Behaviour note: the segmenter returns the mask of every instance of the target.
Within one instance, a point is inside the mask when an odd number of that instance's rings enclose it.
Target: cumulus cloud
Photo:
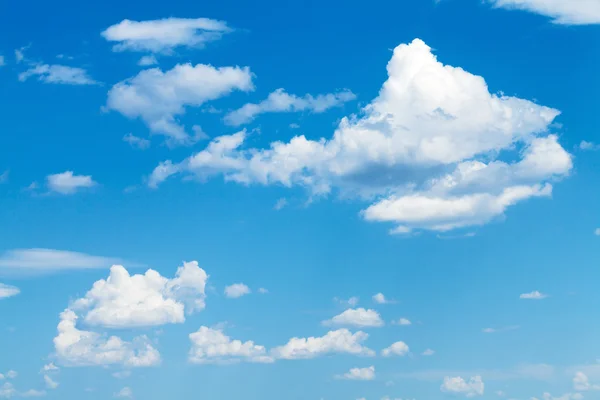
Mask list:
[[[329,320],[323,321],[323,324],[327,326],[334,325],[365,327],[380,327],[384,325],[384,322],[377,311],[370,309],[359,308],[357,309],[348,309]]]
[[[400,318],[396,323],[397,325],[406,326],[411,325],[412,323],[409,319],[405,318]]]
[[[49,175],[46,178],[48,189],[52,192],[64,195],[70,195],[74,194],[81,189],[90,188],[95,186],[98,184],[90,177],[92,176],[76,175],[71,171],[64,171],[66,172]]]
[[[9,285],[1,283],[0,284],[0,299],[6,298],[18,295],[20,293],[20,289],[14,286]]]
[[[386,304],[393,303],[393,301],[386,298],[383,293],[378,293],[372,296],[373,301],[377,303],[378,304]]]
[[[106,280],[102,279],[95,282],[93,286],[84,297],[74,301],[70,308],[81,313],[84,321],[89,325],[110,328],[126,328],[156,326],[184,322],[186,311],[188,314],[204,309],[205,289],[208,276],[196,261],[184,262],[182,266],[178,268],[174,278],[170,279],[163,277],[156,271],[150,269],[143,275],[139,274],[131,275],[123,266],[115,265],[111,267],[109,276]]]
[[[252,341],[243,342],[239,340],[233,340],[227,336],[220,330],[202,326],[198,331],[188,335],[192,344],[189,354],[189,361],[198,364],[228,364],[243,361],[261,363],[269,363],[275,360],[267,354],[267,349],[263,346],[257,345]]]
[[[366,381],[375,379],[375,367],[373,366],[363,368],[351,368],[348,372],[341,375],[336,376],[337,379],[352,380],[361,380]]]
[[[135,76],[116,84],[109,90],[106,109],[117,111],[130,119],[139,118],[143,120],[153,134],[158,134],[166,136],[171,144],[187,144],[193,141],[177,118],[185,113],[187,107],[198,107],[209,101],[225,96],[235,90],[248,91],[253,90],[252,75],[248,67],[223,67],[217,68],[210,65],[198,64],[194,66],[189,64],[179,64],[165,72],[158,68],[147,69],[140,72]]]
[[[297,112],[309,111],[316,113],[321,113],[331,108],[340,106],[347,102],[354,100],[357,97],[350,91],[346,90],[335,93],[322,94],[315,96],[308,94],[300,97],[286,93],[284,89],[280,88],[269,94],[267,98],[259,103],[249,103],[227,114],[224,118],[225,123],[233,126],[237,126],[249,123],[257,116],[264,113]]]
[[[170,54],[175,49],[179,47],[196,48],[203,48],[206,43],[220,39],[223,34],[233,31],[225,22],[206,18],[167,18],[158,20],[138,21],[124,20],[108,28],[100,34],[108,41],[117,43],[113,46],[113,51],[124,51],[149,52]]]
[[[394,343],[388,347],[382,350],[381,354],[385,357],[396,356],[404,356],[408,354],[409,352],[409,348],[407,344],[401,341],[399,341]]]
[[[524,293],[519,296],[520,299],[533,300],[540,300],[544,299],[548,297],[548,295],[540,292],[536,290],[529,293]]]
[[[225,287],[224,292],[227,298],[238,298],[251,293],[251,292],[250,288],[246,285],[242,283],[238,283]]]
[[[534,197],[549,197],[552,192],[552,182],[568,175],[572,167],[572,157],[558,142],[558,136],[547,132],[560,111],[519,98],[490,93],[485,80],[460,68],[442,64],[423,41],[418,40],[396,47],[387,67],[388,77],[377,97],[357,114],[343,118],[330,139],[309,140],[303,135],[293,137],[289,142],[277,141],[262,149],[244,147],[248,134],[245,130],[216,138],[202,151],[177,164],[167,161],[170,174],[192,174],[201,181],[222,174],[226,180],[244,184],[299,186],[306,188],[312,196],[324,196],[335,190],[344,195],[377,200],[360,214],[367,220],[387,222],[397,226],[392,231],[406,233],[416,230],[446,231],[457,228],[481,225],[502,217],[509,207]]]
[[[99,83],[90,77],[85,69],[61,65],[38,64],[34,64],[27,71],[20,73],[18,77],[21,82],[25,81],[31,77],[37,76],[40,81],[45,83],[75,85],[97,85]]]
[[[578,370],[575,374],[573,381],[573,386],[574,390],[579,391],[600,390],[600,384],[590,384],[588,376],[584,373]]]
[[[600,23],[600,3],[595,0],[580,0],[576,1],[552,0],[487,0],[496,7],[508,9],[524,10],[546,16],[552,18],[553,23],[564,25],[587,25]]]
[[[274,358],[279,359],[304,359],[313,358],[329,354],[342,353],[363,356],[374,356],[375,352],[362,344],[369,336],[367,333],[360,331],[353,333],[346,329],[333,330],[321,337],[295,338],[290,339],[287,344],[272,349],[271,353]]]
[[[445,377],[443,383],[441,387],[441,391],[449,393],[460,394],[464,395],[468,397],[480,396],[484,394],[484,383],[482,380],[481,376],[475,376],[470,378],[468,382],[460,377]]]
[[[582,140],[578,146],[580,150],[588,151],[599,150],[600,150],[600,145],[595,144],[595,143],[583,140]]]
[[[81,330],[76,327],[78,316],[72,309],[66,309],[60,316],[60,322],[58,326],[58,334],[54,339],[55,352],[58,359],[62,364],[70,366],[123,365],[129,367],[148,367],[160,364],[160,354],[151,344],[147,337],[143,336],[135,337],[132,342],[125,341],[116,336],[107,337],[96,332]]]
[[[15,249],[6,251],[0,254],[0,271],[7,271],[12,273],[33,274],[41,274],[66,270],[107,268],[113,264],[124,262],[116,258],[96,256],[78,252],[39,248],[32,248],[30,249]]]

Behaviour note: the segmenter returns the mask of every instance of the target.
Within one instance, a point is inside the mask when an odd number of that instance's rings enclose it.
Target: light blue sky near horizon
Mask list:
[[[127,386],[135,399],[349,399],[443,399],[448,398],[517,399],[542,398],[545,391],[562,400],[600,399],[600,344],[598,265],[600,216],[599,151],[581,149],[580,142],[600,143],[600,123],[596,115],[600,60],[598,23],[561,25],[533,12],[497,9],[482,1],[318,2],[124,2],[84,3],[66,0],[59,3],[3,4],[0,19],[1,91],[0,172],[9,171],[0,187],[0,283],[19,287],[20,294],[0,299],[0,375],[15,369],[19,376],[0,380],[0,399],[7,381],[16,391],[3,395],[18,398],[32,388],[49,399],[109,399]],[[407,236],[388,234],[394,224],[366,221],[360,214],[372,202],[359,197],[344,198],[336,192],[310,202],[305,188],[227,182],[219,175],[199,183],[176,175],[155,189],[146,187],[147,176],[164,159],[179,162],[205,148],[208,141],[170,148],[141,121],[104,109],[111,86],[144,70],[135,63],[145,52],[116,52],[99,33],[125,19],[145,21],[172,17],[218,19],[236,29],[202,48],[179,48],[172,55],[158,54],[159,66],[164,72],[182,63],[251,67],[255,91],[233,93],[206,104],[226,111],[263,100],[278,87],[302,97],[350,89],[357,98],[321,113],[304,112],[264,113],[247,125],[250,148],[264,148],[276,140],[287,142],[296,134],[305,134],[309,139],[330,138],[343,117],[356,113],[379,94],[394,47],[420,38],[431,47],[438,60],[484,78],[491,93],[501,92],[560,110],[551,130],[574,161],[569,173],[553,182],[552,197],[523,200],[489,222],[448,232],[419,231]],[[163,359],[159,366],[131,369],[131,376],[119,380],[110,374],[128,369],[119,365],[72,367],[54,353],[59,314],[109,274],[110,263],[85,270],[77,269],[26,275],[1,267],[10,250],[38,248],[71,251],[88,255],[119,258],[132,275],[150,268],[171,279],[182,262],[196,260],[208,275],[205,310],[185,317],[185,323],[117,330],[78,323],[78,328],[129,339],[146,333]],[[333,300],[359,297],[357,307],[378,311],[385,327],[351,327],[370,334],[364,345],[378,352],[376,358],[334,353],[306,360],[277,360],[271,364],[195,365],[188,361],[189,335],[203,326],[220,327],[231,339],[250,340],[269,349],[286,344],[293,337],[319,337],[336,328],[321,323],[352,307]],[[36,62],[84,68],[99,85],[48,84],[33,77],[21,82],[17,76],[30,67],[15,60],[14,51],[26,46],[25,57]],[[46,176],[66,171],[92,176],[97,185],[69,195],[47,193]],[[212,138],[241,130],[222,123],[223,114],[209,114],[190,106],[180,120],[187,126],[198,124]],[[482,377],[485,392],[439,390],[445,377]],[[374,365],[376,378],[365,381],[335,379],[337,375]],[[403,357],[381,357],[381,350],[398,341],[406,342],[411,352]],[[236,299],[226,298],[224,288],[239,281],[249,286],[253,293]],[[50,375],[60,386],[48,388],[39,369],[53,361],[61,370]],[[122,139],[128,133],[152,141],[147,150],[134,149]],[[590,390],[575,390],[572,377],[581,369],[590,378]],[[519,295],[537,290],[549,296],[541,300],[522,300]],[[378,305],[371,297],[380,292],[394,302]],[[410,327],[392,324],[400,318],[410,319]],[[273,208],[282,197],[288,202],[280,211]],[[25,189],[34,181],[40,186],[34,191]],[[421,355],[428,348],[436,351],[431,357]]]

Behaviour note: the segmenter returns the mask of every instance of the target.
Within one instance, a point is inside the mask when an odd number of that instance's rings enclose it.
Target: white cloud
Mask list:
[[[267,354],[267,349],[263,346],[257,345],[252,341],[241,342],[240,340],[233,340],[218,329],[214,329],[203,326],[198,331],[188,335],[192,343],[189,355],[189,361],[198,364],[224,364],[233,363],[241,361],[265,363],[273,362],[275,360]]]
[[[583,140],[582,140],[578,146],[580,150],[591,150],[589,151],[596,150],[600,150],[600,145],[595,144],[595,143]]]
[[[278,211],[284,208],[287,204],[287,199],[285,198],[279,198],[276,202],[274,209]]]
[[[270,292],[265,288],[259,288],[258,291],[261,294],[267,294]]]
[[[7,382],[0,386],[0,398],[10,398],[16,395],[17,391],[13,388],[15,387],[9,382]]]
[[[21,82],[25,81],[31,77],[37,76],[39,80],[45,83],[75,85],[97,85],[99,83],[90,77],[85,69],[61,65],[38,64],[34,64],[27,71],[20,73],[18,77]]]
[[[406,318],[400,318],[396,323],[397,325],[406,326],[411,325],[412,323],[411,321]]]
[[[564,25],[579,25],[600,24],[600,3],[596,0],[573,0],[569,1],[559,0],[487,0],[496,7],[529,11],[552,18],[553,23]]]
[[[49,175],[46,177],[48,189],[53,192],[65,195],[75,194],[80,189],[93,187],[98,184],[93,180],[91,176],[78,175],[74,175],[73,171],[64,171],[66,172]]]
[[[44,375],[44,381],[45,383],[47,388],[52,389],[56,389],[59,385],[59,383],[55,381],[48,375]]]
[[[595,229],[594,233],[596,236],[600,236],[600,228],[596,228],[598,229]]]
[[[480,376],[473,376],[467,383],[463,378],[459,377],[445,377],[441,389],[444,392],[466,395],[464,396],[468,397],[481,396],[484,392],[484,384]]]
[[[51,249],[37,248],[29,249],[15,249],[6,251],[0,254],[0,270],[7,270],[13,273],[34,274],[40,274],[65,270],[107,268],[111,265],[123,261],[116,258],[112,258],[89,255],[84,253]]]
[[[41,371],[47,373],[59,371],[59,368],[52,362],[50,362],[50,363],[43,366]]]
[[[382,293],[378,293],[372,296],[373,301],[379,304],[385,304],[389,302]]]
[[[78,317],[72,309],[66,309],[60,316],[60,322],[58,326],[58,335],[53,339],[57,358],[65,365],[73,366],[116,365],[123,365],[129,367],[148,367],[160,364],[160,355],[145,336],[138,336],[131,342],[127,342],[116,336],[107,337],[95,332],[79,330],[75,325]]]
[[[15,379],[18,375],[18,372],[14,370],[10,370],[5,374],[7,378],[11,379]]]
[[[71,305],[72,309],[81,313],[85,322],[89,325],[111,328],[126,328],[156,326],[173,323],[183,323],[185,319],[185,313],[191,313],[202,310],[205,306],[205,288],[208,276],[204,270],[198,266],[198,262],[184,262],[182,266],[178,268],[174,278],[170,279],[164,277],[152,269],[147,270],[144,275],[138,274],[131,276],[123,266],[115,265],[111,267],[109,276],[106,280],[102,279],[95,282],[92,289],[88,291],[84,297],[77,300]]]
[[[582,400],[583,398],[582,394],[580,393],[566,393],[561,396],[557,397],[552,396],[550,393],[546,392],[542,395],[542,400]],[[531,400],[539,400],[535,397],[532,397]]]
[[[424,356],[431,356],[435,354],[435,351],[431,349],[427,349],[421,354]]]
[[[176,47],[202,48],[206,43],[220,39],[222,35],[232,31],[225,22],[204,18],[189,19],[183,18],[167,18],[158,20],[138,21],[124,20],[117,24],[111,26],[101,33],[105,40],[118,43],[113,47],[113,51],[145,51],[170,54]]]
[[[9,285],[1,283],[0,284],[0,299],[6,298],[18,295],[20,293],[20,289],[14,286]]]
[[[306,359],[334,353],[341,353],[365,356],[374,356],[375,352],[362,344],[369,336],[366,332],[359,331],[353,334],[347,329],[334,330],[321,337],[295,338],[290,339],[286,345],[274,348],[271,352],[272,356],[277,359]]]
[[[149,55],[141,57],[137,64],[140,66],[149,66],[158,64],[158,61],[154,55]]]
[[[179,64],[165,72],[158,68],[147,69],[140,72],[135,76],[114,85],[108,93],[106,109],[117,111],[130,119],[141,118],[149,128],[152,133],[166,136],[171,144],[190,144],[193,140],[176,117],[183,115],[188,107],[198,107],[209,101],[225,96],[235,90],[249,91],[254,89],[252,82],[252,74],[248,68],[232,67],[224,67],[216,68],[210,65],[198,64],[194,66],[190,64]]]
[[[538,291],[533,291],[529,293],[524,293],[519,296],[520,299],[539,300],[545,299],[549,296]]]
[[[112,373],[112,376],[116,378],[117,379],[124,379],[132,375],[130,370],[123,370],[125,371],[120,371]]]
[[[114,397],[119,398],[133,398],[133,391],[128,387],[124,387],[118,392],[114,394]]]
[[[130,133],[128,133],[123,137],[123,141],[124,141],[132,146],[132,147],[144,150],[149,148],[151,143],[150,140],[138,137]]]
[[[388,347],[382,350],[381,354],[385,357],[396,356],[404,356],[408,354],[409,352],[409,346],[405,343],[401,341],[399,341],[394,343]]]
[[[360,299],[357,296],[353,296],[347,299],[343,299],[336,297],[333,300],[338,303],[344,306],[347,306],[354,307],[358,304]]]
[[[280,88],[271,93],[266,99],[257,104],[251,103],[246,104],[240,108],[227,114],[224,118],[226,124],[234,126],[238,126],[249,123],[257,116],[264,113],[289,112],[297,112],[308,111],[316,113],[321,113],[331,108],[343,105],[346,102],[354,100],[356,97],[353,93],[347,90],[335,93],[321,94],[314,97],[310,94],[300,97],[286,93],[284,89]]]
[[[238,283],[225,287],[224,292],[227,298],[238,298],[251,293],[251,292],[250,288],[246,285],[242,283]]]
[[[323,324],[327,326],[334,325],[352,326],[361,327],[380,327],[384,325],[384,322],[377,311],[370,309],[359,308],[357,309],[348,309],[329,320],[323,321]]]
[[[336,190],[345,196],[355,195],[365,199],[378,198],[376,202],[361,213],[366,220],[388,222],[396,225],[395,231],[409,232],[415,229],[446,231],[457,228],[484,224],[501,217],[510,206],[534,197],[549,197],[552,192],[552,181],[568,175],[572,167],[571,155],[560,146],[557,135],[548,134],[548,129],[560,111],[518,98],[490,93],[485,80],[462,69],[439,63],[425,42],[418,40],[396,47],[387,68],[388,78],[377,97],[358,114],[343,118],[330,139],[309,140],[304,136],[296,136],[288,142],[274,142],[264,149],[242,148],[248,135],[246,131],[216,138],[202,151],[177,164],[169,164],[169,176],[178,173],[195,175],[201,181],[220,174],[227,180],[243,184],[298,186],[307,188],[312,196],[326,195]]]
[[[373,366],[363,368],[351,368],[348,372],[341,375],[336,376],[337,379],[354,380],[360,380],[364,381],[371,380],[375,379],[375,367]]]
[[[573,384],[574,390],[579,391],[600,390],[600,385],[596,384],[591,384],[587,375],[580,371],[577,371],[573,379]]]
[[[486,328],[482,329],[482,332],[485,333],[496,333],[501,332],[510,331],[514,330],[519,329],[519,326],[513,325],[515,326],[509,326],[497,328]]]

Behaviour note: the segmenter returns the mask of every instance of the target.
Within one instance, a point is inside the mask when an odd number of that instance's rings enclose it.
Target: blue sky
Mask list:
[[[3,108],[0,153],[0,398],[43,397],[50,399],[313,399],[317,400],[456,399],[600,400],[600,323],[595,316],[600,297],[598,291],[600,123],[596,117],[600,59],[600,3],[596,0],[424,0],[353,2],[124,2],[85,3],[67,0],[56,3],[12,4],[0,16],[0,101]]]

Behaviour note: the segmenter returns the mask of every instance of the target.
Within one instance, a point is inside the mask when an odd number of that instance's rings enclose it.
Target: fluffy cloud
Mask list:
[[[596,384],[591,384],[587,375],[580,371],[577,371],[573,379],[573,384],[574,390],[579,391],[600,390],[600,385]]]
[[[316,113],[321,113],[331,108],[343,105],[346,102],[353,101],[356,97],[352,92],[346,90],[336,93],[321,94],[314,97],[309,94],[300,97],[286,93],[284,89],[280,88],[269,94],[266,99],[257,104],[251,103],[246,104],[240,108],[229,113],[224,118],[225,123],[229,125],[237,126],[251,122],[257,115],[265,113],[290,112],[297,112],[308,111]]]
[[[189,19],[181,18],[167,18],[158,20],[138,21],[124,20],[117,24],[111,26],[100,34],[108,41],[117,42],[113,47],[113,51],[145,51],[159,53],[171,53],[176,47],[202,48],[206,43],[220,39],[222,35],[231,31],[225,22],[204,18]]]
[[[595,144],[595,143],[583,140],[582,140],[578,146],[580,150],[588,151],[599,150],[600,150],[600,145]]]
[[[155,326],[172,323],[183,323],[185,319],[185,314],[204,309],[205,289],[208,276],[204,270],[199,267],[196,261],[185,263],[177,269],[175,277],[171,279],[166,278],[150,268],[144,275],[138,274],[131,276],[123,266],[117,265],[111,267],[109,276],[106,280],[102,279],[96,282],[83,298],[76,300],[70,307],[74,310],[80,312],[85,322],[90,325],[111,328],[125,328]]]
[[[407,344],[401,341],[399,341],[394,343],[390,346],[382,350],[381,354],[385,357],[396,356],[404,356],[409,353],[409,348]]]
[[[42,372],[55,372],[59,370],[59,368],[52,362],[50,362],[50,363],[43,366],[42,368]]]
[[[509,207],[533,197],[550,197],[552,190],[551,182],[568,174],[572,167],[571,155],[562,148],[556,135],[547,133],[550,126],[560,111],[518,98],[490,93],[485,80],[460,68],[441,64],[423,41],[417,39],[410,43],[396,47],[387,67],[388,77],[377,97],[358,114],[343,118],[332,137],[313,140],[298,135],[287,142],[274,142],[266,149],[249,149],[243,147],[248,134],[244,131],[214,139],[205,149],[177,164],[167,161],[160,165],[168,167],[169,174],[162,174],[163,180],[177,173],[194,175],[202,180],[221,174],[226,180],[246,184],[301,186],[307,188],[312,196],[329,194],[335,189],[347,196],[356,195],[364,199],[377,198],[376,202],[361,212],[365,220],[388,222],[397,226],[392,232],[407,233],[415,229],[442,231],[484,224],[502,216]],[[156,185],[162,181],[154,179],[152,184]]]
[[[17,287],[1,283],[0,284],[0,299],[6,298],[18,295],[20,291]]]
[[[198,64],[194,66],[190,64],[178,64],[170,70],[164,72],[158,68],[147,69],[140,72],[134,77],[115,84],[108,93],[106,109],[117,111],[129,118],[141,118],[148,126],[152,133],[164,135],[170,139],[169,143],[178,144],[189,143],[193,140],[176,118],[185,113],[186,107],[198,107],[208,101],[222,97],[235,90],[248,91],[253,90],[252,75],[249,68],[227,67],[216,68],[210,65]]]
[[[65,270],[83,269],[107,268],[111,265],[123,261],[116,258],[112,258],[89,255],[84,253],[51,249],[37,248],[29,249],[16,249],[6,251],[0,255],[0,270],[7,270],[12,273],[35,274],[40,274]]]
[[[396,323],[397,325],[406,326],[411,325],[412,323],[411,321],[406,318],[400,318]]]
[[[386,299],[383,293],[378,293],[373,296],[372,297],[373,301],[379,304],[385,304],[390,302],[390,301]]]
[[[583,0],[573,1],[555,0],[487,0],[496,7],[511,9],[523,10],[543,15],[552,18],[553,23],[565,25],[577,25],[600,24],[600,3],[595,0]]]
[[[540,300],[544,299],[548,297],[548,295],[540,292],[538,291],[533,291],[529,293],[524,293],[519,296],[520,299],[533,300]]]
[[[251,292],[250,288],[246,285],[242,283],[238,283],[225,287],[224,292],[227,298],[238,298],[251,293]]]
[[[323,321],[323,324],[327,326],[334,325],[365,327],[380,327],[384,325],[384,323],[377,311],[370,309],[359,308],[357,309],[348,309],[329,320]]]
[[[66,172],[49,175],[46,177],[48,189],[52,192],[67,195],[75,194],[78,190],[95,186],[97,183],[93,180],[91,176],[78,175],[74,175],[73,171],[64,171]]]
[[[371,366],[366,368],[353,368],[349,370],[350,371],[341,375],[336,376],[337,379],[354,380],[371,380],[375,379],[375,366]]]
[[[321,337],[295,338],[290,339],[286,345],[272,349],[271,353],[274,358],[281,359],[306,359],[334,353],[341,353],[365,356],[375,356],[374,351],[366,347],[362,344],[369,336],[367,333],[360,331],[353,333],[346,329],[341,329],[332,331]]]
[[[99,83],[90,77],[85,69],[61,65],[35,64],[31,68],[24,72],[20,73],[18,77],[20,81],[25,81],[31,77],[37,76],[39,80],[45,83],[76,85],[95,85]]]
[[[129,367],[146,367],[160,364],[160,355],[145,336],[138,336],[131,342],[127,342],[116,336],[106,337],[95,332],[81,330],[76,327],[78,317],[72,309],[66,309],[60,316],[60,322],[58,326],[58,334],[54,339],[56,355],[62,364],[72,366],[117,365],[123,365]]]
[[[265,347],[258,345],[251,341],[242,342],[239,340],[233,340],[227,336],[220,330],[202,326],[198,331],[188,335],[192,344],[189,354],[189,361],[198,364],[222,364],[233,363],[243,361],[265,363],[274,362],[273,358],[268,355]]]
[[[473,376],[467,383],[463,378],[459,377],[445,377],[441,389],[444,392],[466,395],[464,396],[468,397],[481,396],[484,392],[484,384],[480,376]]]

